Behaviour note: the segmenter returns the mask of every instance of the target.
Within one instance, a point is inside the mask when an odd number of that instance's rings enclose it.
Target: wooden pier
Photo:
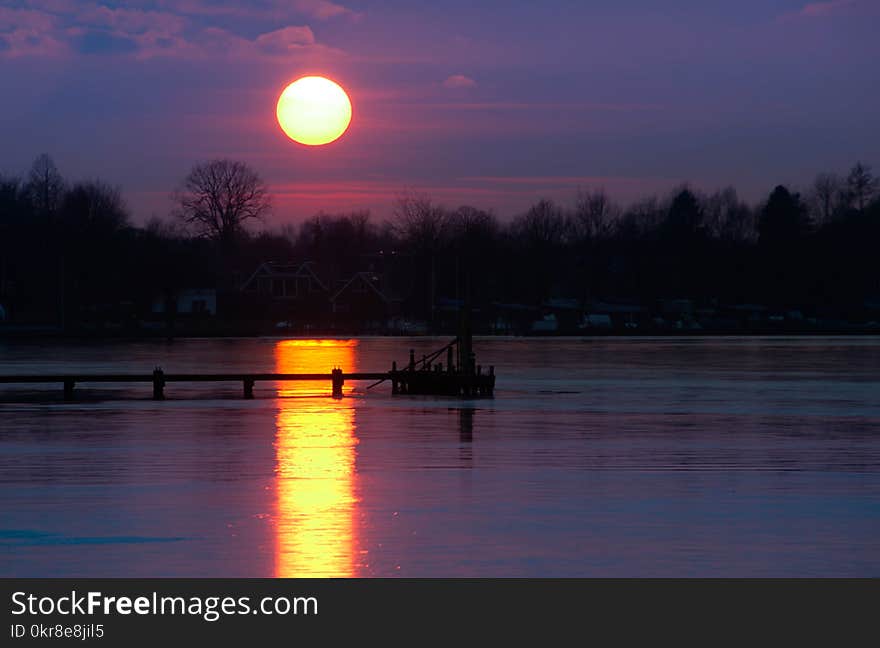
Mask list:
[[[258,382],[313,381],[327,381],[331,383],[331,395],[335,398],[342,398],[345,381],[374,381],[367,390],[385,382],[390,382],[392,395],[437,395],[470,398],[494,397],[495,377],[494,367],[490,366],[484,375],[481,365],[476,365],[468,327],[463,327],[463,333],[436,351],[416,359],[414,351],[410,349],[408,365],[399,370],[395,361],[388,372],[358,372],[346,373],[338,366],[326,374],[320,373],[166,373],[158,366],[150,373],[133,374],[117,373],[76,373],[0,375],[0,384],[61,384],[65,400],[73,400],[76,385],[86,383],[152,383],[154,400],[164,400],[167,383],[192,382],[241,382],[244,399],[254,398],[254,386]],[[438,362],[445,352],[446,363]]]
[[[243,397],[249,399],[254,398],[254,385],[259,382],[311,381],[331,383],[331,396],[338,398],[343,397],[343,384],[352,381],[374,381],[368,388],[389,381],[394,395],[440,395],[470,397],[493,397],[495,384],[494,367],[484,376],[480,368],[472,375],[443,368],[442,364],[433,365],[425,356],[418,364],[413,357],[408,367],[398,370],[395,362],[388,372],[359,372],[345,373],[339,367],[327,373],[166,373],[159,367],[148,373],[76,373],[0,375],[0,384],[58,384],[62,386],[65,400],[73,400],[76,386],[86,383],[151,383],[153,400],[165,400],[165,386],[170,383],[223,382],[237,382],[241,384]]]
[[[48,384],[55,383],[63,385],[65,399],[72,399],[76,385],[87,383],[152,383],[154,400],[163,400],[165,396],[165,386],[169,383],[192,382],[240,382],[243,388],[243,398],[254,398],[254,385],[259,382],[308,381],[326,381],[332,384],[331,394],[335,397],[341,397],[344,381],[372,381],[389,379],[391,373],[343,373],[341,369],[334,369],[327,374],[313,373],[294,374],[284,373],[214,373],[210,374],[182,373],[166,373],[158,367],[152,373],[136,374],[52,374],[30,375],[0,375],[0,384]]]

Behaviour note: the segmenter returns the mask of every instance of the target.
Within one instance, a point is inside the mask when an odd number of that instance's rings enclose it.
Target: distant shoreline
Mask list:
[[[210,333],[204,332],[182,332],[171,336],[155,333],[146,334],[116,333],[105,334],[20,331],[0,331],[0,343],[47,340],[58,341],[129,341],[246,338],[287,339],[291,338],[304,339],[380,338],[447,338],[456,336],[455,332],[413,333],[386,333],[333,331],[293,332],[288,334],[256,333],[228,331]],[[541,339],[615,338],[658,338],[747,337],[865,337],[880,336],[880,329],[782,329],[739,331],[731,330],[682,330],[629,332],[625,331],[594,331],[587,333],[551,333],[529,334],[499,333],[475,333],[476,338]]]

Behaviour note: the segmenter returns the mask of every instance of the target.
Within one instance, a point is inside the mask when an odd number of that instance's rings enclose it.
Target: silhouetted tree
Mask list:
[[[511,231],[522,238],[525,243],[533,249],[550,250],[562,245],[566,240],[569,229],[563,209],[551,200],[542,199],[530,207],[526,213],[514,219],[511,225]]]
[[[80,233],[113,233],[128,224],[128,213],[119,189],[104,184],[98,181],[75,183],[64,196],[62,207],[65,228]]]
[[[696,195],[686,187],[676,192],[671,202],[664,222],[661,229],[664,236],[674,239],[692,239],[695,235],[703,233],[703,210]]]
[[[96,181],[74,183],[68,190],[49,156],[41,156],[24,180],[0,176],[0,300],[15,323],[63,324],[74,330],[97,330],[106,322],[138,324],[134,313],[149,317],[151,303],[189,287],[221,288],[221,327],[230,321],[273,322],[280,320],[258,294],[238,294],[234,278],[248,277],[261,262],[299,263],[308,261],[331,290],[360,270],[374,273],[403,314],[448,326],[456,320],[448,305],[434,311],[440,297],[472,298],[476,320],[495,319],[496,308],[518,326],[529,326],[538,308],[559,309],[548,297],[638,303],[654,316],[661,298],[682,297],[718,311],[719,320],[739,319],[728,305],[760,302],[782,313],[795,309],[820,321],[877,321],[870,302],[879,290],[875,248],[880,232],[880,198],[876,180],[867,165],[859,164],[843,179],[828,173],[816,177],[806,202],[783,186],[776,187],[765,202],[752,209],[730,187],[705,196],[685,187],[660,200],[654,197],[635,202],[622,213],[602,190],[580,192],[571,208],[544,199],[506,225],[491,213],[466,205],[450,211],[422,194],[404,194],[395,206],[394,219],[376,226],[367,212],[319,214],[303,223],[272,231],[246,227],[268,210],[268,191],[256,175],[242,164],[222,160],[198,165],[175,197],[188,199],[169,223],[153,219],[142,227],[132,226],[119,190]],[[296,319],[320,326],[328,301],[321,295],[313,313],[301,307]],[[225,243],[235,240],[231,256]],[[238,190],[251,183],[254,192]]]
[[[852,203],[859,211],[863,211],[877,190],[878,184],[878,179],[874,177],[871,171],[871,167],[858,162],[851,170],[847,178],[847,190]]]
[[[600,188],[596,190],[583,190],[578,192],[575,203],[574,214],[574,227],[578,238],[582,240],[600,240],[608,237],[612,233],[615,222],[621,213],[619,207],[611,201],[605,190]]]
[[[664,216],[664,211],[661,207],[656,196],[652,196],[640,200],[634,203],[625,211],[618,224],[617,231],[619,237],[630,240],[646,236],[658,228]]]
[[[553,284],[561,279],[560,272],[562,259],[560,255],[564,244],[569,240],[570,224],[563,209],[551,200],[542,199],[530,207],[528,211],[512,221],[510,231],[516,241],[524,263],[516,270],[522,285],[530,286],[531,290],[527,293],[531,299],[532,303],[539,304],[551,296]]]
[[[319,274],[329,285],[334,286],[339,282],[347,280],[355,273],[364,269],[369,263],[368,257],[379,250],[376,227],[372,224],[369,211],[357,211],[345,214],[332,214],[320,213],[302,223],[295,238],[294,252],[302,259],[314,261]]]
[[[433,202],[427,194],[407,192],[398,196],[393,213],[393,225],[397,234],[413,247],[419,250],[433,253],[437,248],[445,232],[449,220],[447,211],[441,206]]]
[[[716,238],[723,241],[734,243],[741,243],[750,240],[754,234],[754,225],[752,211],[747,204],[739,199],[736,190],[731,186],[710,195],[704,202],[705,220],[711,234]]]
[[[447,227],[449,243],[453,257],[454,268],[451,273],[454,279],[453,290],[457,297],[463,299],[479,298],[491,292],[491,283],[489,279],[494,269],[493,265],[497,260],[497,250],[499,239],[499,225],[494,213],[464,205],[450,213]]]
[[[406,254],[411,255],[413,260],[414,282],[414,293],[419,296],[421,304],[420,315],[434,323],[437,285],[437,259],[440,247],[447,230],[449,220],[447,211],[441,206],[433,202],[428,195],[409,192],[399,195],[394,210],[392,224],[393,230],[402,240]]]
[[[807,233],[809,224],[806,209],[797,193],[792,193],[785,187],[780,185],[775,188],[761,211],[758,223],[759,241],[762,245],[775,246],[784,245],[800,238]]]
[[[23,216],[26,209],[27,196],[21,181],[18,177],[0,175],[0,223],[8,223]]]
[[[34,213],[38,216],[44,218],[51,218],[57,213],[64,195],[65,185],[62,177],[50,156],[44,153],[38,156],[34,162],[29,173],[25,190],[29,196],[32,204]]]
[[[839,177],[832,173],[821,173],[815,179],[812,186],[811,199],[815,220],[819,223],[825,223],[830,221],[838,210],[843,199],[843,186]]]
[[[243,162],[224,159],[217,159],[195,165],[185,179],[182,186],[173,197],[178,206],[177,215],[198,235],[213,238],[226,248],[244,233],[249,222],[262,219],[270,211],[270,199],[268,187],[256,172]]]

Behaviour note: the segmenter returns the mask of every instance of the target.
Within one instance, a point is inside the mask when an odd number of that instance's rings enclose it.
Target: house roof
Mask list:
[[[283,264],[271,262],[263,262],[242,285],[243,290],[253,281],[259,277],[265,277],[275,279],[288,279],[309,278],[315,281],[322,289],[326,291],[327,287],[316,274],[312,268],[312,262],[307,262],[296,264]]]
[[[368,285],[385,303],[390,302],[390,299],[375,285],[374,280],[375,274],[367,272],[358,272],[353,276],[335,293],[330,297],[331,301],[334,301],[350,287],[356,283],[359,280]]]

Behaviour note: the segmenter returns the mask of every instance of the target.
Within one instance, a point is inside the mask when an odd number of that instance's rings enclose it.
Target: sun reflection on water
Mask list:
[[[331,384],[327,382],[285,382],[277,384],[278,399],[275,482],[277,495],[275,577],[351,577],[356,573],[357,541],[355,523],[355,449],[358,441],[355,435],[354,409],[350,402],[330,398]],[[277,343],[274,350],[276,371],[280,373],[330,373],[331,368],[340,367],[347,372],[356,370],[355,359],[358,340],[285,340]]]

